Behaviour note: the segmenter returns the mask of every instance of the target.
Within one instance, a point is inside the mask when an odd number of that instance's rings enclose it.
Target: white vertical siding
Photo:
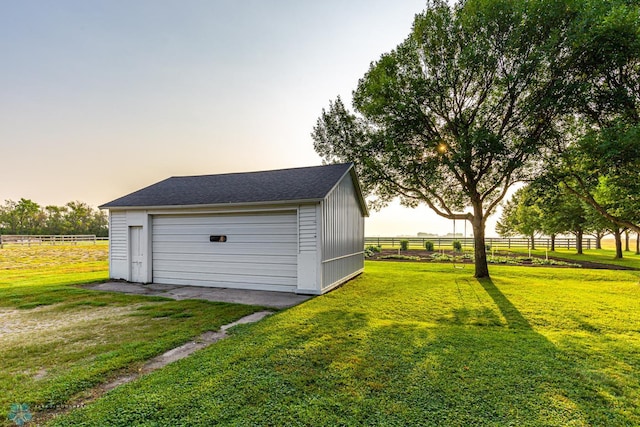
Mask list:
[[[122,211],[112,211],[110,214],[109,235],[109,250],[111,259],[127,261],[127,225],[126,212]]]
[[[364,267],[364,217],[355,188],[350,175],[346,175],[338,185],[323,202],[322,207],[322,289],[334,286],[352,277],[362,271]]]
[[[299,209],[299,252],[316,251],[317,239],[316,205],[302,205]]]
[[[110,211],[109,236],[109,247],[110,261],[109,265],[111,278],[129,280],[128,273],[129,269],[128,264],[128,232],[127,215],[125,211]]]

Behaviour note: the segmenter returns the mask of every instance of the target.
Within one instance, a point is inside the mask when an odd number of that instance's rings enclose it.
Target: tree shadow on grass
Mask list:
[[[512,329],[522,329],[531,330],[533,329],[531,325],[527,320],[511,302],[496,286],[490,278],[477,279],[478,282],[492,299],[504,317],[507,322],[508,327]]]

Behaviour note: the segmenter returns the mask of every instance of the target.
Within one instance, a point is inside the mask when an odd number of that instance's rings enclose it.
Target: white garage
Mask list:
[[[161,215],[153,218],[152,235],[153,269],[153,281],[157,283],[256,289],[295,292],[297,285],[297,215],[294,211],[279,213],[264,213],[237,215]],[[227,242],[215,245],[209,241],[209,235],[232,236]]]
[[[263,290],[312,294],[324,293],[363,271],[364,217],[368,214],[352,164],[340,164],[315,167],[244,173],[170,178],[103,205],[110,212],[110,278],[137,282]]]

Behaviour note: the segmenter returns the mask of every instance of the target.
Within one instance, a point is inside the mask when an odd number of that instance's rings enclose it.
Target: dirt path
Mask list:
[[[84,406],[99,398],[106,393],[120,386],[133,381],[144,375],[159,369],[171,363],[184,358],[197,351],[228,337],[227,330],[237,325],[256,322],[273,313],[270,311],[261,311],[241,318],[234,322],[221,326],[219,331],[208,331],[201,335],[193,341],[189,342],[153,358],[146,363],[138,372],[129,374],[123,375],[113,380],[108,383],[102,384],[86,392],[88,396],[73,402],[68,405],[63,405],[63,408],[50,410],[45,414],[39,412],[38,416],[39,421],[49,420],[57,416],[67,413],[73,408]]]
[[[145,374],[152,372],[165,366],[173,362],[184,358],[196,351],[206,347],[228,336],[226,331],[236,325],[256,322],[273,313],[270,311],[260,311],[244,317],[234,322],[221,326],[220,331],[208,331],[199,336],[196,340],[186,343],[179,347],[170,350],[150,360],[140,369],[138,373],[122,376],[106,384],[98,386],[96,390],[101,395],[121,385],[125,384],[134,380]]]

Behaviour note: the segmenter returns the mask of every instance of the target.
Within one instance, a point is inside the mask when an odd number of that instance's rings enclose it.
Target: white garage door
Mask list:
[[[153,279],[155,283],[252,289],[294,292],[297,285],[297,216],[295,212],[274,214],[208,215],[158,215],[153,218]],[[226,242],[211,242],[211,236],[225,236]]]

